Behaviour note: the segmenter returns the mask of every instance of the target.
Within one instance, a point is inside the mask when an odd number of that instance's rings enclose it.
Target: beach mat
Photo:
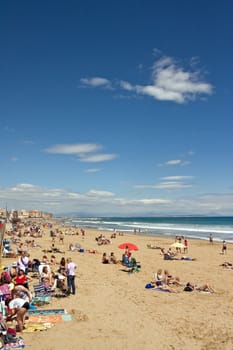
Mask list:
[[[48,323],[52,323],[52,324],[56,323],[60,323],[64,321],[70,321],[72,320],[72,316],[67,314],[61,315],[62,314],[53,315],[49,314],[51,315],[30,315],[28,320],[30,324],[31,323],[43,323],[41,324]]]
[[[34,309],[30,310],[30,308],[27,313],[28,316],[32,315],[36,316],[43,315],[41,316],[52,315],[58,315],[67,314],[67,311],[65,309],[61,308],[57,309],[43,309],[37,310],[39,309],[33,310]]]
[[[26,323],[24,331],[24,333],[32,333],[36,331],[44,331],[53,327],[55,325],[51,323],[38,323],[28,322],[30,323]]]

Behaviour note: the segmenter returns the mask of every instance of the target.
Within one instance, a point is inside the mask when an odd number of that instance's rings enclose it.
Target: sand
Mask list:
[[[53,298],[47,308],[65,308],[72,316],[72,321],[55,324],[52,328],[45,331],[23,334],[26,345],[26,349],[41,350],[79,349],[84,350],[101,350],[107,347],[112,350],[122,349],[127,350],[140,349],[153,350],[233,350],[233,316],[231,307],[233,299],[233,270],[227,270],[220,266],[224,261],[233,262],[233,246],[228,244],[227,255],[220,254],[222,245],[216,242],[212,245],[207,241],[189,240],[189,246],[188,255],[197,259],[196,261],[164,261],[158,249],[150,249],[146,246],[150,244],[167,248],[174,242],[174,238],[149,237],[133,234],[117,235],[109,245],[98,246],[95,238],[101,232],[86,228],[86,237],[66,235],[63,245],[59,243],[57,237],[55,246],[65,250],[65,254],[55,254],[58,262],[62,256],[71,257],[78,265],[76,281],[77,293],[65,298]],[[209,283],[215,290],[214,294],[198,292],[184,292],[182,287],[177,287],[178,293],[166,293],[144,288],[146,284],[150,282],[158,268],[168,269],[172,275],[179,276],[182,282],[191,281],[199,285]],[[114,252],[120,260],[123,251],[119,249],[118,245],[124,242],[134,242],[140,249],[132,254],[142,265],[140,272],[129,274],[123,271],[121,265],[109,264],[105,265],[101,263],[102,253]],[[45,234],[43,238],[37,238],[36,242],[44,248],[51,247],[51,239],[49,235],[49,229],[44,229]],[[67,251],[70,242],[80,243],[85,250],[83,253]],[[34,247],[31,251],[31,258],[42,258],[44,252]],[[95,254],[88,253],[87,249],[95,249],[99,252]],[[2,259],[2,263],[6,264],[16,259]],[[106,237],[110,238],[111,232],[102,232]]]

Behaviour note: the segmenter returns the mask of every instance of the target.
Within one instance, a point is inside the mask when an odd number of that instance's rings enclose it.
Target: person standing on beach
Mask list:
[[[184,241],[184,253],[187,253],[188,251],[188,241],[186,238]]]
[[[67,277],[68,293],[71,294],[75,295],[76,290],[75,281],[75,271],[77,267],[77,266],[74,262],[73,263],[71,258],[68,258],[67,261]]]
[[[213,244],[213,236],[210,232],[209,239],[210,244]]]
[[[225,240],[224,239],[222,246],[222,254],[226,254],[227,252],[227,245]]]

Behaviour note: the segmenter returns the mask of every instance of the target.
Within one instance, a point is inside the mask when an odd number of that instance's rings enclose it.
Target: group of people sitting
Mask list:
[[[126,248],[124,254],[123,252],[121,260],[116,258],[116,257],[113,251],[109,255],[105,252],[103,253],[102,258],[102,263],[105,264],[119,264],[127,268],[126,272],[133,272],[133,270],[135,270],[139,271],[140,267],[141,269],[141,264],[138,262],[136,260],[132,255],[131,251],[127,248]]]
[[[179,257],[177,253],[173,252],[171,248],[170,248],[167,250],[164,249],[166,248],[161,248],[161,253],[159,253],[163,256],[164,260],[180,260],[195,261],[196,259],[197,258],[192,258],[188,256],[184,255],[180,256]]]
[[[105,251],[102,256],[102,263],[105,264],[111,264],[109,263],[116,264],[121,264],[121,260],[118,260],[115,255],[114,252],[112,252],[108,255]]]
[[[164,272],[161,268],[156,271],[155,275],[154,273],[153,279],[150,284],[152,288],[161,290],[166,291],[171,293],[175,293],[179,292],[175,289],[176,285],[178,287],[183,287],[184,292],[185,291],[200,291],[213,293],[215,291],[214,290],[209,284],[205,284],[198,286],[191,282],[183,283],[180,280],[180,278],[169,273],[169,271],[165,269]]]
[[[95,238],[96,241],[98,245],[105,245],[110,244],[112,243],[110,239],[106,238],[104,235],[100,234],[99,236]]]

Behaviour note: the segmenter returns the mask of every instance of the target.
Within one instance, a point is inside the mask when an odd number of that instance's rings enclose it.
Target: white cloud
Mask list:
[[[84,172],[91,173],[95,173],[101,171],[101,169],[95,168],[89,168],[91,169],[86,169],[86,171]]]
[[[139,95],[146,95],[152,97],[157,100],[164,101],[170,101],[181,104],[193,100],[200,96],[201,98],[213,94],[213,86],[202,78],[199,70],[196,68],[197,60],[192,59],[189,67],[187,70],[183,65],[179,64],[171,57],[163,55],[161,51],[155,48],[154,54],[157,58],[152,67],[151,81],[148,85],[134,84],[124,80],[120,80],[119,85],[123,90],[130,92],[135,92]],[[112,86],[111,82],[107,79],[103,78],[94,77],[92,78],[82,78],[80,82],[86,86],[97,87],[108,87]]]
[[[101,145],[96,144],[92,143],[86,143],[82,144],[62,144],[54,145],[46,149],[45,148],[45,152],[55,154],[76,155],[78,156],[79,161],[83,162],[87,162],[94,163],[108,161],[115,159],[119,155],[115,154],[109,154],[95,153],[103,148],[103,146]],[[97,169],[93,169],[95,170],[91,170],[88,172],[95,172],[99,170]]]
[[[135,90],[133,86],[129,83],[125,81],[120,81],[119,85],[120,83],[120,85],[124,90],[131,91]]]
[[[182,182],[178,181],[169,181],[165,182],[161,182],[160,184],[156,185],[136,185],[133,187],[140,189],[156,189],[173,190],[182,189],[186,188],[193,187],[193,184],[189,183]]]
[[[183,103],[190,100],[194,100],[198,95],[212,95],[213,87],[208,83],[202,80],[199,75],[199,71],[186,70],[181,66],[177,65],[173,58],[166,56],[164,56],[159,59],[153,64],[152,75],[152,84],[141,86],[143,85],[137,85],[133,86],[129,84],[131,90],[135,90],[138,94],[142,94],[152,96],[154,99],[172,101],[178,103]],[[127,82],[125,82],[125,86],[127,87]]]
[[[185,188],[192,187],[194,186],[190,183],[187,183],[175,181],[170,181],[166,182],[162,182],[158,185],[157,185],[154,187],[160,189],[173,190],[181,189]]]
[[[94,77],[90,78],[84,78],[80,79],[80,81],[83,85],[93,87],[102,87],[107,88],[111,87],[111,82],[107,79],[100,77]]]
[[[107,191],[93,190],[91,190],[87,192],[88,197],[89,196],[100,197],[111,197],[115,195],[111,192]]]
[[[164,163],[159,164],[159,166],[174,166],[178,165],[181,166],[185,166],[191,163],[189,162],[191,161],[186,160],[174,159],[175,160],[170,160]]]
[[[165,176],[167,177],[163,177],[160,179],[171,181],[176,181],[187,180],[195,178],[192,176]]]
[[[13,187],[7,188],[0,188],[0,201],[7,204],[8,209],[36,209],[54,213],[64,213],[75,212],[79,214],[108,216],[106,215],[139,215],[155,215],[159,213],[159,215],[170,215],[174,214],[185,215],[190,215],[201,214],[206,215],[211,214],[226,215],[233,216],[232,208],[233,198],[233,194],[216,194],[214,193],[191,196],[171,198],[160,198],[156,197],[144,198],[120,198],[111,192],[103,190],[91,190],[85,193],[56,188],[47,188],[38,186],[31,184],[18,184]]]
[[[83,144],[62,144],[54,145],[50,147],[45,150],[47,153],[60,154],[83,154],[91,152],[94,152],[99,150],[102,149],[102,146],[100,145],[89,143],[85,143]]]
[[[82,156],[80,157],[80,161],[85,162],[95,163],[100,162],[112,160],[116,158],[118,156],[115,154],[95,154],[97,155]]]

